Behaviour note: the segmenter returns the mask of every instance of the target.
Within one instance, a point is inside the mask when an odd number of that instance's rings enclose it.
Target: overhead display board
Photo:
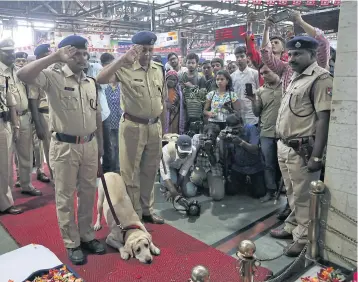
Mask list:
[[[241,26],[236,26],[219,29],[215,30],[215,44],[216,46],[223,45],[227,43],[245,43],[245,37],[244,35],[246,31],[246,25],[239,25]]]
[[[178,32],[176,31],[170,31],[172,32],[160,33],[156,34],[157,36],[157,40],[155,44],[156,49],[157,48],[160,48],[172,46],[177,46],[179,43],[178,36]]]
[[[313,13],[302,15],[302,19],[311,25],[318,28],[322,30],[325,34],[336,33],[338,32],[339,13],[339,9],[333,9],[335,10],[330,10],[326,11]],[[294,25],[295,33],[298,34],[304,33],[304,31],[301,27],[296,24]]]

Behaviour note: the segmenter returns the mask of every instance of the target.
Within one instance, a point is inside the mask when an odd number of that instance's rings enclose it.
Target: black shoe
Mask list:
[[[281,220],[282,221],[286,220],[286,219],[291,213],[292,212],[288,205],[287,205],[285,209],[286,210],[284,210],[280,213],[277,215],[277,219]]]
[[[67,248],[68,256],[68,257],[73,264],[76,265],[80,265],[84,264],[85,260],[84,254],[83,253],[80,247],[75,247],[77,248]]]
[[[42,196],[42,192],[39,190],[35,188],[34,188],[30,190],[25,190],[21,191],[22,194],[26,194],[32,196]]]
[[[81,242],[81,247],[85,249],[94,254],[99,254],[97,255],[105,254],[106,251],[105,250],[104,246],[98,240],[94,239],[94,240],[87,242]]]
[[[152,215],[143,215],[142,218],[143,221],[148,223],[159,224],[164,224],[164,219],[155,214],[150,214]]]
[[[44,183],[49,183],[50,181],[50,180],[46,175],[45,173],[41,172],[42,173],[38,173],[37,176],[37,180],[38,180]]]

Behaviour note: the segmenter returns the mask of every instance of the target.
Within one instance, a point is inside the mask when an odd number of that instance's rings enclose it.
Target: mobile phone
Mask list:
[[[246,83],[245,86],[246,94],[247,96],[251,96],[255,95],[253,93],[252,84],[250,83]]]
[[[283,21],[289,18],[290,17],[290,13],[289,10],[284,10],[271,16],[273,22],[276,23]]]

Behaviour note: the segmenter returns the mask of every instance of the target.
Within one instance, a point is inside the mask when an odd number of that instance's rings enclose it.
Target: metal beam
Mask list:
[[[58,15],[58,12],[52,7],[47,3],[46,2],[42,4],[53,14]]]

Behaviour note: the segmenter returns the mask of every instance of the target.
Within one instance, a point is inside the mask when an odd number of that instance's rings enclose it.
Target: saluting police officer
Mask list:
[[[15,145],[15,149],[18,160],[19,179],[22,193],[33,196],[41,196],[42,192],[33,187],[31,180],[33,164],[33,149],[32,138],[31,115],[28,109],[28,99],[25,85],[18,78],[16,74],[17,69],[14,64],[15,59],[14,46],[14,41],[11,39],[4,39],[0,45],[2,50],[0,60],[2,64],[3,74],[9,78],[9,91],[12,92],[16,101],[16,111],[19,118],[19,137]]]
[[[96,240],[92,224],[92,220],[98,165],[98,161],[103,152],[101,109],[97,102],[97,97],[95,80],[85,75],[83,71],[87,64],[87,40],[79,36],[72,35],[67,37],[60,42],[58,51],[44,58],[35,61],[22,68],[18,73],[19,78],[26,83],[33,84],[41,88],[47,93],[48,97],[50,120],[50,129],[52,136],[50,147],[50,165],[54,174],[56,190],[56,204],[58,220],[61,234],[70,259],[75,264],[83,264],[85,260],[81,247],[88,249],[91,253],[100,254],[105,253],[104,246]],[[78,201],[77,226],[74,214],[74,193],[77,186]],[[58,61],[67,63],[61,68],[47,68]]]
[[[101,71],[97,78],[98,83],[103,84],[109,83],[110,78],[115,74],[121,86],[121,96],[122,108],[124,112],[120,121],[119,142],[120,159],[121,167],[120,171],[127,188],[128,194],[132,201],[135,210],[143,221],[160,224],[164,223],[164,220],[153,212],[154,196],[154,183],[160,160],[162,144],[161,143],[164,112],[165,85],[164,81],[163,66],[159,63],[152,61],[153,50],[153,46],[157,39],[156,35],[151,32],[143,31],[136,34],[132,37],[132,41],[135,45],[124,55]]]
[[[13,41],[10,39],[0,40],[0,212],[11,214],[18,214],[22,213],[22,210],[14,205],[11,189],[13,182],[12,176],[13,177],[12,147],[13,141],[15,144],[18,140],[20,126],[16,111],[16,101],[12,92],[16,89],[13,87],[9,87],[10,74],[15,58]],[[12,131],[9,123],[11,119]]]
[[[286,249],[286,256],[298,256],[307,242],[307,232],[309,221],[309,212],[310,198],[309,191],[311,181],[319,180],[322,166],[322,158],[327,141],[331,104],[333,79],[328,71],[318,66],[316,59],[316,50],[319,43],[311,37],[299,36],[287,42],[287,46],[289,58],[289,63],[294,72],[287,89],[283,96],[276,124],[276,131],[278,135],[278,158],[283,179],[287,190],[287,194],[292,212],[286,220],[284,228],[271,230],[271,236],[278,238],[293,238],[294,242]]]
[[[44,90],[40,88],[33,85],[29,85],[28,89],[29,107],[31,111],[35,129],[35,133],[40,141],[42,139],[44,151],[46,159],[51,175],[51,179],[53,179],[53,174],[49,164],[49,150],[50,146],[51,134],[49,130],[49,108],[47,100],[47,96]],[[35,48],[34,53],[36,59],[40,59],[45,57],[51,54],[50,45],[48,44],[41,44]],[[44,176],[46,177],[48,176],[39,174],[37,176],[40,181]],[[42,182],[48,182],[47,180]]]

